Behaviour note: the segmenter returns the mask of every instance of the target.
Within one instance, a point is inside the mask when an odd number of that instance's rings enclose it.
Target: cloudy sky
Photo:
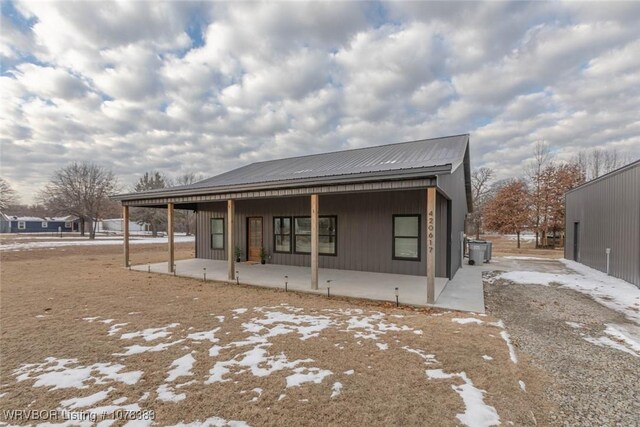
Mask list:
[[[633,159],[640,155],[640,2],[600,3],[510,3],[488,2],[335,3],[89,2],[2,1],[0,33],[0,115],[1,175],[10,181],[27,203],[55,170],[72,161],[90,160],[111,168],[128,188],[143,171],[157,169],[172,176],[191,171],[210,176],[250,162],[274,158],[470,132],[473,167],[493,166],[501,177],[519,175],[537,140],[545,140],[561,159],[568,159],[581,149],[614,148]]]

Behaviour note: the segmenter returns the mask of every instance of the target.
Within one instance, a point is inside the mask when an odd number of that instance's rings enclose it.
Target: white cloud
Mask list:
[[[537,139],[547,139],[561,158],[568,158],[578,150],[593,147],[615,147],[626,155],[640,157],[640,60],[639,3],[606,4],[497,2],[291,3],[100,2],[94,3],[16,2],[14,15],[1,15],[0,52],[4,72],[0,77],[0,141],[2,145],[2,175],[11,180],[27,202],[54,170],[73,160],[91,160],[112,167],[126,185],[146,170],[162,169],[170,175],[193,170],[208,176],[251,162],[272,158],[467,132],[472,134],[472,165],[496,167],[501,178],[520,173]]]

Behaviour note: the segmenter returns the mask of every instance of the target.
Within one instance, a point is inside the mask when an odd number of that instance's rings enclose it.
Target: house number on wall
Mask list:
[[[427,243],[428,253],[432,253],[434,249],[433,238],[434,240],[434,217],[433,210],[429,210],[428,213],[428,227],[427,225],[428,236]]]

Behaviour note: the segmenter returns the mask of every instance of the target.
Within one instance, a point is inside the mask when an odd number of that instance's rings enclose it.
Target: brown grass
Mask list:
[[[510,362],[507,348],[495,326],[452,323],[451,318],[469,315],[402,309],[359,301],[329,299],[325,297],[244,286],[215,283],[129,271],[122,268],[120,246],[96,246],[5,253],[2,257],[0,298],[1,347],[0,398],[2,409],[56,409],[64,399],[88,395],[106,389],[108,385],[93,385],[85,389],[48,390],[34,386],[31,380],[16,382],[13,370],[26,363],[42,363],[46,357],[76,358],[84,365],[102,362],[123,363],[127,370],[141,370],[145,373],[136,385],[108,384],[116,388],[101,405],[124,396],[128,404],[136,402],[144,392],[150,392],[150,398],[139,403],[143,409],[154,409],[159,425],[205,419],[213,416],[245,421],[251,425],[458,425],[456,415],[465,409],[461,399],[451,387],[461,380],[427,380],[424,369],[442,369],[446,372],[466,372],[477,387],[487,391],[484,402],[495,407],[504,425],[511,420],[517,425],[547,424],[548,402],[543,391],[548,380],[544,373],[532,367],[523,353],[517,365]],[[288,369],[262,378],[247,373],[227,376],[234,381],[203,384],[216,360],[226,360],[248,349],[224,350],[219,359],[208,356],[209,345],[184,342],[161,352],[145,353],[125,358],[113,355],[128,345],[145,341],[124,342],[118,335],[107,336],[108,325],[80,320],[92,316],[130,323],[120,332],[130,332],[177,322],[176,337],[195,331],[210,330],[219,325],[212,314],[227,316],[220,333],[221,344],[246,338],[242,323],[257,315],[250,309],[284,303],[303,308],[305,314],[323,314],[322,309],[359,309],[384,312],[386,321],[425,331],[421,336],[410,332],[389,332],[380,340],[389,344],[387,352],[377,349],[375,341],[357,338],[339,328],[324,329],[319,337],[301,341],[296,333],[271,338],[270,356],[284,352],[290,360],[312,358],[311,365],[334,372],[320,384],[308,384],[284,391]],[[194,350],[194,377],[182,377],[177,383],[193,379],[198,382],[178,390],[188,397],[179,403],[156,401],[156,389],[163,383],[172,361]],[[158,262],[166,258],[164,245],[143,245],[132,247],[134,263]],[[404,351],[403,345],[433,354],[440,363],[427,366],[419,356]],[[339,398],[330,399],[331,385],[338,380],[345,386]],[[193,257],[192,245],[178,245],[178,258]],[[233,320],[231,309],[246,307],[250,311]],[[251,402],[256,386],[265,390],[257,402]],[[518,380],[526,382],[527,392],[520,391]],[[481,358],[485,353],[495,358],[490,363]],[[342,374],[354,368],[356,375]],[[287,398],[277,401],[283,391]],[[496,320],[487,315],[485,322]]]
[[[517,248],[517,240],[513,239],[509,236],[493,234],[488,235],[480,235],[481,239],[490,240],[493,244],[493,256],[503,256],[507,255],[525,256],[547,258],[557,259],[563,257],[563,248],[549,249],[535,249],[535,241],[521,239],[521,248]]]

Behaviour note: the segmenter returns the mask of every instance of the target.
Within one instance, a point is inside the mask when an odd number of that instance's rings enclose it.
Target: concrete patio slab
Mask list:
[[[264,265],[244,262],[235,264],[239,283],[257,286],[284,289],[286,280],[288,290],[326,295],[329,286],[331,295],[395,302],[395,287],[399,288],[399,300],[401,304],[420,306],[426,306],[426,277],[406,275],[319,268],[319,290],[310,289],[310,268],[304,267],[270,264]],[[457,280],[459,272],[453,280],[454,286],[449,286],[447,278],[436,278],[436,307],[455,310],[484,312],[481,272],[478,268],[478,273],[463,275]],[[176,262],[176,276],[204,279],[205,268],[207,280],[227,282],[227,262],[223,261],[196,258]],[[169,274],[166,262],[133,266],[133,270]]]

